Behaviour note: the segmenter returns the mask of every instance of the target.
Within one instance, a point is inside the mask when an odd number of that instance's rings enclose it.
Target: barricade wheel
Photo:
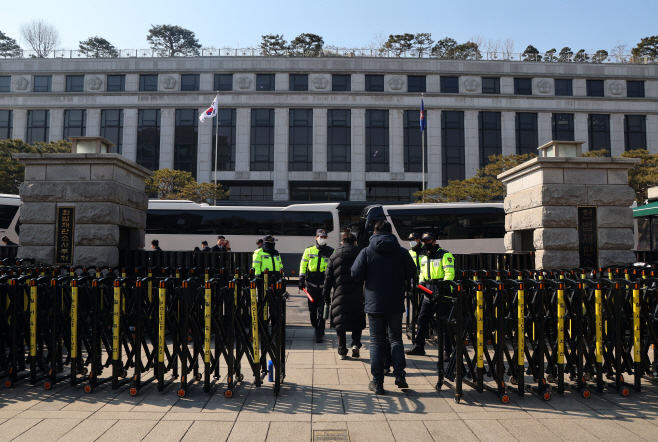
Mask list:
[[[136,387],[131,387],[129,391],[131,396],[137,396],[137,395],[139,391]]]
[[[49,382],[47,381],[44,383],[44,387],[46,390],[50,390],[52,388],[52,384]]]
[[[584,372],[583,378],[586,380],[584,381],[589,381],[591,378],[590,374],[591,373],[587,372],[585,374]]]
[[[440,391],[442,386],[441,383],[437,383],[435,386],[435,389],[438,391]]]
[[[4,383],[5,388],[11,388],[12,386],[12,381],[10,380],[6,380]]]
[[[196,381],[201,381],[202,379],[202,373],[201,375],[200,373],[196,375],[195,378]]]
[[[587,399],[591,396],[591,392],[588,390],[586,389],[582,391],[582,394],[583,398]]]
[[[81,371],[79,372],[83,375],[87,375],[88,373],[88,369],[87,367],[83,367]]]
[[[88,384],[89,385],[85,385],[84,390],[87,393],[91,393],[93,391],[93,387],[92,386]]]
[[[127,376],[127,372],[126,370],[122,370],[119,375],[121,378],[125,378]]]
[[[455,403],[459,404],[460,402],[461,397],[459,395],[455,395],[453,399]]]
[[[513,376],[512,375],[509,379],[510,384],[515,385],[519,384],[518,383],[517,379]]]
[[[622,387],[621,394],[625,397],[629,396],[630,392],[628,388],[624,387],[623,389]]]
[[[233,394],[232,390],[227,390],[224,392],[224,396],[227,398],[232,398]]]
[[[242,374],[241,373],[238,377],[238,381],[241,382],[244,380],[244,375]]]
[[[500,397],[502,403],[507,404],[510,400],[510,396],[507,394],[502,394]]]
[[[549,391],[545,391],[544,393],[543,391],[542,397],[544,401],[549,401],[551,398],[551,393]]]
[[[183,398],[185,396],[186,392],[184,389],[179,389],[177,393],[180,398]]]
[[[547,380],[550,384],[551,383],[555,382],[555,379],[553,375],[552,374],[548,374],[547,376]]]

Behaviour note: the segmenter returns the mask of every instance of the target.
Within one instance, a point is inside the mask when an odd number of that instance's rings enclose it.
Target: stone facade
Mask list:
[[[640,159],[614,158],[585,158],[581,157],[559,158],[540,157],[526,162],[498,176],[507,186],[507,195],[505,199],[506,225],[505,247],[509,251],[536,251],[536,269],[580,268],[577,206],[597,206],[598,243],[598,265],[603,266],[633,262],[635,258],[631,250],[634,244],[632,210],[629,206],[635,201],[635,192],[628,185],[628,170],[638,163]]]
[[[94,266],[118,266],[119,247],[135,249],[144,247],[144,232],[148,199],[145,192],[145,180],[151,174],[148,170],[117,154],[17,154],[13,157],[26,166],[25,181],[21,186],[20,232],[21,242],[19,257],[31,257],[42,263],[51,265],[55,263],[55,242],[56,214],[58,206],[74,206],[75,210],[73,265]]]

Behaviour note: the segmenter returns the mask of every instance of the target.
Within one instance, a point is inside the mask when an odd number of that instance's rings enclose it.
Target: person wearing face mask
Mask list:
[[[455,262],[454,256],[448,251],[443,249],[437,244],[435,235],[431,232],[427,232],[423,234],[422,239],[425,251],[421,259],[420,274],[419,276],[420,284],[435,292],[439,289],[438,282],[442,280],[454,280],[455,274],[454,264]],[[424,295],[418,318],[418,322],[417,331],[413,348],[405,352],[409,355],[425,355],[424,345],[429,323],[434,311],[434,305],[433,300]],[[448,333],[444,331],[444,362],[449,359],[452,349],[452,344]]]
[[[420,270],[420,266],[423,250],[422,252],[423,245],[421,241],[421,237],[417,232],[413,232],[409,234],[408,240],[411,248],[409,252],[415,263],[419,272]]]
[[[325,321],[323,317],[324,301],[322,294],[325,277],[325,272],[329,258],[334,251],[333,248],[327,245],[327,232],[323,229],[317,229],[315,238],[316,244],[305,249],[300,265],[299,274],[299,289],[302,290],[305,288],[313,299],[313,303],[309,298],[308,303],[311,323],[315,330],[315,337],[316,343],[321,343],[324,335],[325,325]]]
[[[275,247],[275,241],[278,241],[271,235],[266,235],[263,239],[263,247],[253,254],[253,267],[255,270],[255,277],[260,277],[264,270],[268,270],[269,273],[276,272],[280,272],[281,276],[283,276],[283,266],[280,254]]]

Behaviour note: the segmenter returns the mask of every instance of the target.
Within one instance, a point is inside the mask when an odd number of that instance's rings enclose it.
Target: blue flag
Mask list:
[[[420,120],[420,130],[422,133],[425,129],[425,119],[424,104],[422,98],[421,100]]]

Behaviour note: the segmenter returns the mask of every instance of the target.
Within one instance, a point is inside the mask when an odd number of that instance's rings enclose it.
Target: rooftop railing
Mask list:
[[[540,62],[544,63],[557,62],[592,63],[643,64],[649,64],[658,63],[658,57],[643,56],[639,57],[630,54],[616,55],[609,55],[578,53],[567,55],[562,55],[555,53],[534,54],[503,52],[475,52],[448,54],[433,54],[429,51],[408,51],[400,52],[383,48],[353,48],[326,46],[320,50],[296,51],[291,49],[267,52],[259,47],[233,48],[226,47],[218,48],[211,47],[198,49],[198,53],[176,53],[174,57],[190,58],[199,57],[264,57],[349,58],[366,57],[389,58],[415,58],[449,60],[509,61],[526,62]],[[117,55],[102,55],[91,54],[77,50],[56,50],[49,53],[44,57],[39,57],[36,51],[26,50],[20,50],[9,53],[0,53],[0,57],[7,59],[46,58],[156,58],[167,57],[171,55],[152,49],[122,49],[117,51]]]

